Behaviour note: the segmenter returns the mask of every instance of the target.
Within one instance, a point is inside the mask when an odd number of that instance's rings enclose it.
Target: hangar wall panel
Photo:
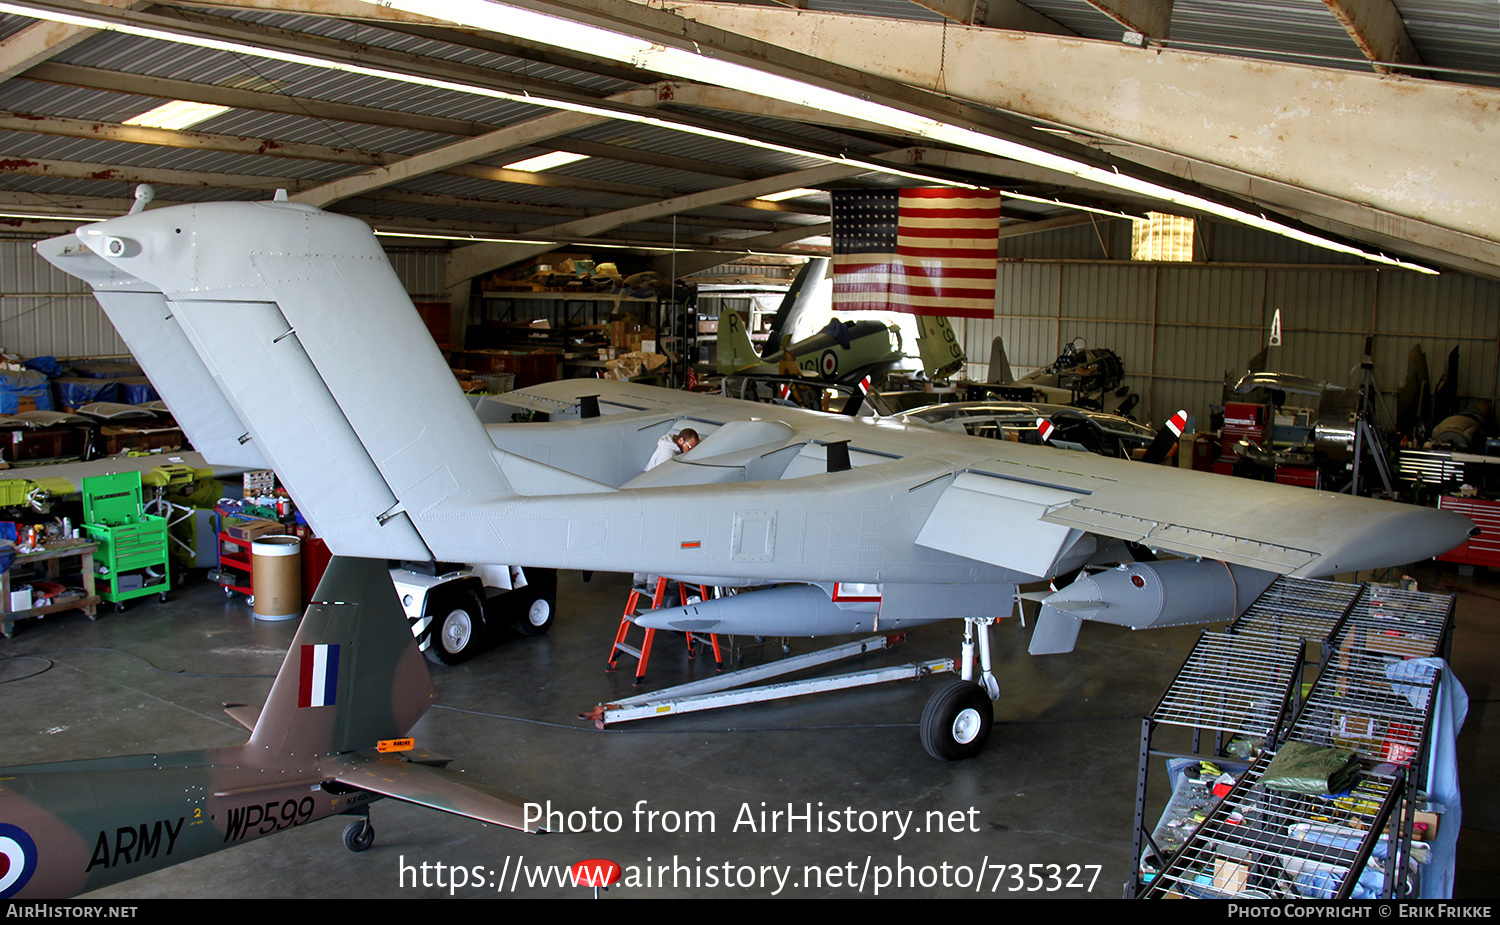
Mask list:
[[[1092,227],[1084,226],[1031,236],[1059,246],[1050,259],[1018,258],[1016,239],[1002,239],[994,324],[971,320],[961,327],[970,377],[983,378],[992,336],[1002,335],[1016,376],[1053,362],[1063,345],[1076,337],[1116,351],[1125,363],[1128,384],[1143,397],[1139,417],[1156,423],[1180,407],[1205,420],[1209,404],[1218,404],[1225,372],[1239,373],[1267,341],[1275,312],[1280,308],[1283,346],[1270,350],[1269,368],[1348,386],[1358,384],[1366,336],[1374,335],[1375,379],[1384,393],[1394,393],[1405,376],[1411,344],[1421,342],[1435,383],[1452,348],[1459,347],[1459,391],[1463,398],[1493,398],[1500,389],[1500,283],[1452,273],[1430,276],[1363,265],[1340,255],[1230,226],[1213,225],[1205,233],[1216,264],[1133,263],[1085,257],[1091,235],[1095,254],[1100,250]]]
[[[445,260],[443,252],[431,250],[396,250],[388,249],[387,254],[406,291],[415,300],[444,300],[448,298],[444,274]]]
[[[45,355],[67,357],[125,355],[128,350],[94,298],[90,289],[80,281],[57,270],[36,256],[30,240],[0,240],[0,345],[5,351],[28,357]]]

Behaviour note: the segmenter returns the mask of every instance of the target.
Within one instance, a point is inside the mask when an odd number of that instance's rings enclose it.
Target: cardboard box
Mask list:
[[[226,520],[223,531],[229,536],[239,540],[252,541],[262,536],[271,535],[282,535],[286,530],[279,522],[257,519],[246,520]]]
[[[1431,842],[1436,839],[1438,833],[1440,814],[1431,811],[1419,810],[1414,815],[1414,824],[1419,827],[1425,826],[1425,833],[1419,829],[1420,834],[1420,840]]]
[[[276,485],[275,474],[273,470],[252,470],[244,473],[242,477],[243,497],[251,498],[266,495],[274,494]]]
[[[1246,889],[1251,869],[1248,863],[1224,858],[1215,859],[1212,882],[1215,888],[1221,891],[1229,893],[1240,893]]]
[[[1402,635],[1397,629],[1375,630],[1366,631],[1365,646],[1367,651],[1387,654],[1404,658],[1424,658],[1432,655],[1432,645],[1429,640]]]

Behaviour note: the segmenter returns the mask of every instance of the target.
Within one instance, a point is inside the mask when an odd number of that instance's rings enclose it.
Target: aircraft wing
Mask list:
[[[712,511],[733,505],[776,505],[774,499],[751,503],[735,496],[756,491],[749,485],[706,486],[739,465],[749,480],[756,468],[735,453],[767,460],[792,451],[798,458],[776,472],[773,492],[790,498],[794,484],[810,478],[826,481],[807,507],[838,490],[871,504],[877,498],[912,521],[889,520],[881,528],[889,534],[906,533],[917,547],[996,567],[1018,580],[1049,577],[1080,565],[1103,537],[1137,543],[1180,556],[1209,558],[1280,574],[1316,576],[1411,562],[1441,553],[1464,540],[1472,526],[1465,518],[1431,509],[1008,442],[967,437],[891,421],[856,421],[792,408],[768,406],[621,383],[570,381],[534,386],[512,400],[574,405],[578,395],[598,393],[605,421],[621,411],[655,421],[665,414],[710,433],[701,447],[625,487],[678,490],[667,504]],[[843,474],[822,475],[824,446],[847,439],[855,468]],[[943,581],[932,562],[921,581]],[[749,449],[732,436],[757,431]],[[886,561],[884,580],[899,581]],[[778,421],[774,441],[766,416]],[[936,501],[914,503],[919,494]]]
[[[1033,465],[1013,474],[1017,466],[1000,464],[961,472],[941,496],[916,540],[921,545],[1035,574],[1050,574],[1083,533],[1118,539],[1187,557],[1203,557],[1294,576],[1327,575],[1429,558],[1462,541],[1473,525],[1430,509],[1304,489],[1285,491],[1283,486],[1192,471],[1128,464],[1100,470],[1093,457],[1075,456],[1049,470]]]
[[[532,833],[538,831],[535,825],[528,827],[525,822],[523,799],[469,779],[466,775],[450,769],[415,763],[394,755],[373,755],[366,753],[340,755],[337,760],[343,769],[336,770],[335,778],[339,783],[435,809]]]

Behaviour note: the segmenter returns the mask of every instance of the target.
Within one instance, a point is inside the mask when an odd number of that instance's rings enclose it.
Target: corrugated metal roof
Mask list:
[[[59,52],[51,61],[90,69],[106,85],[112,71],[263,93],[259,108],[236,108],[194,127],[194,131],[405,156],[439,150],[487,127],[513,126],[557,111],[532,104],[113,33],[96,33]],[[621,194],[608,183],[685,193],[734,185],[737,172],[768,176],[814,167],[827,161],[625,121],[601,121],[565,134],[486,154],[466,153],[465,162],[498,166],[572,140],[629,149],[630,159],[597,155],[551,173],[579,181],[577,189],[503,183],[437,171],[399,180],[334,207],[421,221],[545,227],[578,212],[626,209],[651,199]],[[187,17],[208,16],[227,26],[253,24],[362,48],[419,56],[430,69],[457,68],[458,76],[565,86],[582,95],[600,97],[651,82],[656,76],[643,72],[633,82],[624,66],[600,66],[558,50],[536,55],[499,39],[396,27],[306,13],[190,8]],[[1357,48],[1321,0],[1175,0],[1170,45],[1370,71]],[[320,183],[369,169],[316,150],[308,157],[283,157],[213,141],[203,148],[145,145],[71,136],[59,125],[54,133],[0,131],[0,156],[113,166],[124,172],[174,171],[252,177],[252,187],[276,181]],[[1500,21],[1493,0],[1395,0],[1418,52],[1433,67],[1484,72],[1480,78],[1443,72],[1443,79],[1500,85]],[[120,122],[158,104],[159,97],[22,80],[0,81],[0,110],[101,122]],[[763,116],[752,98],[746,112],[704,112],[754,138],[781,138],[818,150],[867,157],[908,145],[903,139]],[[0,176],[0,193],[30,193],[58,198],[128,197],[130,181],[31,176],[11,171]],[[1253,251],[1262,259],[1357,263],[1355,259],[1222,225],[1211,248]],[[1031,8],[1086,38],[1119,42],[1122,28],[1084,0],[1026,0]],[[822,216],[717,206],[694,211],[695,218],[723,221],[722,229],[695,223],[692,233],[726,235],[741,229],[820,221]],[[809,10],[930,22],[941,16],[908,0],[810,0]],[[1028,256],[1060,243],[1098,252],[1100,229],[1080,226],[1046,234],[1004,238],[1002,254]],[[382,109],[358,122],[285,112],[291,98]],[[159,184],[163,199],[241,198],[258,194],[233,188]],[[1005,216],[1028,220],[1070,214],[1066,208],[1009,201]],[[850,183],[887,187],[919,182],[886,174],[867,174]],[[0,36],[10,36],[33,20],[0,14]],[[454,201],[397,201],[402,192],[458,198]],[[621,232],[660,233],[671,225],[654,221]],[[1121,221],[1101,225],[1116,251]],[[684,161],[643,164],[638,156],[669,155]],[[1000,175],[975,177],[976,182],[1015,186]],[[684,110],[669,103],[658,110],[666,119]],[[696,172],[693,161],[727,168]],[[1065,179],[1051,193],[1068,200]],[[417,116],[454,122],[413,123]]]

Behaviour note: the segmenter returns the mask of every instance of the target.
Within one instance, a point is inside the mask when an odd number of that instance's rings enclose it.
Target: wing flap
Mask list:
[[[393,798],[482,821],[536,833],[537,826],[526,824],[522,798],[471,780],[458,771],[409,762],[398,757],[375,758],[349,755],[342,758],[346,767],[334,777],[338,782]]]
[[[1080,496],[1079,492],[978,473],[967,472],[958,474],[939,499],[915,540],[918,545],[1040,577],[1050,576],[1053,565],[1081,534],[1067,525],[1048,523],[1043,516],[1053,506],[1071,503]]]
[[[1171,551],[1184,556],[1201,556],[1286,574],[1308,565],[1318,558],[1318,554],[1304,549],[1166,522],[1147,519],[1090,505],[1074,502],[1049,509],[1040,519],[1046,523],[1113,537]]]

